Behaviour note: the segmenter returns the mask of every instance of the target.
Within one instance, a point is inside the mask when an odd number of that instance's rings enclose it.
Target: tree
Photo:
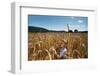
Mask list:
[[[77,28],[76,30],[75,28],[74,32],[78,32]]]
[[[74,32],[71,30],[69,30],[69,32]]]

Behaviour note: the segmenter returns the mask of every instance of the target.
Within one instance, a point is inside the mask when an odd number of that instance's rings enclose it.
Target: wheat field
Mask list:
[[[78,59],[83,58],[81,59],[88,58],[88,36],[87,32],[81,32],[83,33],[79,32],[75,33],[76,32],[36,32],[38,33],[34,32],[28,32],[28,61],[37,60],[55,60],[59,59],[57,60],[62,59]],[[61,46],[63,43],[64,45],[67,50],[66,55],[65,53],[64,58],[61,58],[60,56],[60,52]]]

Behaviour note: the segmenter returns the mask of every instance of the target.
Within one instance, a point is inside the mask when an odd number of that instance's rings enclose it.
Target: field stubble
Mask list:
[[[48,60],[63,59],[60,56],[61,43],[62,44],[66,45],[65,46],[66,49],[67,47],[67,52],[66,52],[64,60],[65,59],[75,59],[84,58],[88,58],[88,35],[87,33],[83,33],[77,32],[78,33],[72,32],[74,33],[62,32],[46,32],[42,33],[42,32],[35,33],[29,32],[28,35],[28,59],[29,61],[36,60]]]

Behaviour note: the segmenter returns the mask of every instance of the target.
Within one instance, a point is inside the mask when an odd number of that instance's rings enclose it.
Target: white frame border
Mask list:
[[[54,9],[67,10],[72,10],[87,11],[91,11],[96,13],[96,8],[92,7],[79,7],[73,6],[75,7],[71,6],[67,6],[67,8],[61,7],[62,8],[55,6],[57,5],[53,6],[50,6],[50,4],[47,8],[46,5],[47,4],[41,4],[37,6],[36,4],[28,3],[18,3],[15,2],[11,4],[11,72],[16,73],[20,73],[24,71],[21,71],[21,58],[20,60],[21,55],[20,57],[21,53],[20,51],[21,49],[21,42],[20,44],[21,40],[20,37],[21,39],[21,29],[20,31],[21,25],[20,27],[21,23],[21,16],[20,18],[21,14],[20,15],[21,11],[21,8],[24,7],[40,8],[50,9]]]

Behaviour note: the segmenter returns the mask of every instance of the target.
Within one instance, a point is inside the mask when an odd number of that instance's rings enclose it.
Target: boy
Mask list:
[[[60,46],[61,47],[60,50],[60,59],[66,59],[67,57],[67,52],[68,50],[66,46],[67,46],[67,41],[66,40],[62,40],[62,42]]]

